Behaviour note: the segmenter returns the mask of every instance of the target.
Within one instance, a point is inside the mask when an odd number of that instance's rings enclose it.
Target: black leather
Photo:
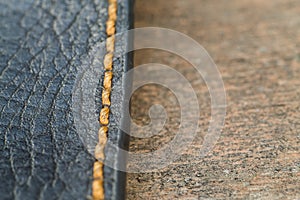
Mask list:
[[[0,199],[87,199],[91,194],[92,170],[94,159],[86,149],[76,130],[71,110],[72,92],[76,75],[81,64],[82,59],[86,59],[90,49],[98,43],[104,41],[106,37],[105,30],[105,24],[107,17],[107,0],[59,0],[55,1],[41,0],[0,0],[0,152]],[[119,172],[105,167],[105,178],[106,200],[114,197],[118,181],[124,182],[124,174],[118,177]],[[127,30],[130,26],[129,19],[130,1],[120,1],[118,13],[117,31]],[[125,69],[128,64],[128,57],[123,57],[124,62],[115,62],[119,69]],[[120,134],[120,130],[115,130],[114,134]],[[116,139],[123,140],[121,136]],[[119,190],[125,190],[123,186]]]

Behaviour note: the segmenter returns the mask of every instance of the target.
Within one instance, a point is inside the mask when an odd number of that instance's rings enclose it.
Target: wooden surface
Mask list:
[[[163,63],[173,67],[187,77],[195,90],[199,99],[201,112],[200,124],[197,137],[192,147],[171,165],[157,172],[149,173],[129,174],[127,184],[128,199],[300,199],[300,46],[300,0],[294,0],[256,0],[252,1],[248,0],[184,0],[163,1],[159,0],[140,0],[136,2],[135,13],[136,27],[150,26],[157,26],[169,28],[185,33],[203,45],[215,61],[222,75],[227,95],[227,113],[226,120],[221,137],[211,153],[202,160],[194,158],[201,146],[201,141],[207,130],[210,116],[210,97],[205,84],[188,63],[174,55],[164,52],[152,50],[146,50],[135,52],[135,65],[152,62]],[[132,115],[136,123],[142,125],[149,123],[148,110],[153,103],[158,103],[164,105],[168,115],[168,120],[165,127],[158,136],[146,139],[131,138],[130,151],[139,152],[153,151],[171,140],[179,126],[180,109],[175,97],[168,89],[151,85],[137,90],[132,99]]]

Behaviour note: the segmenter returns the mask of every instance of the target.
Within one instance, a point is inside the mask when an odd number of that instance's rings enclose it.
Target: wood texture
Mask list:
[[[210,98],[204,82],[185,61],[172,54],[155,50],[146,50],[135,52],[135,65],[152,62],[163,63],[173,67],[187,77],[194,88],[199,98],[201,113],[198,135],[193,146],[171,165],[157,172],[150,173],[128,174],[128,199],[300,199],[300,96],[300,0],[289,0],[285,1],[275,0],[256,1],[238,0],[228,1],[224,0],[185,0],[164,1],[156,0],[141,0],[136,2],[135,13],[136,27],[151,26],[158,26],[174,29],[189,35],[205,47],[217,64],[222,75],[227,95],[227,112],[226,121],[221,137],[211,153],[202,160],[194,160],[195,156],[201,146],[201,141],[207,130],[210,114]],[[168,115],[168,120],[165,127],[158,136],[146,139],[131,138],[130,151],[139,152],[153,151],[171,140],[179,125],[179,106],[174,96],[166,88],[150,85],[137,90],[132,99],[132,115],[136,123],[142,125],[149,124],[148,109],[154,102],[164,105]]]

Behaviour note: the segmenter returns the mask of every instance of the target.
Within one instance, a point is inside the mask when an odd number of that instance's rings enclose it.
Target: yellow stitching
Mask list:
[[[101,125],[108,125],[109,121],[109,113],[110,111],[108,107],[103,107],[105,108],[102,108],[100,112],[100,116],[99,120]]]
[[[106,73],[105,71],[103,84],[102,97],[102,104],[108,106],[110,106],[111,102],[110,101],[111,83],[112,84],[111,82],[113,74],[111,71],[107,71]]]
[[[101,144],[105,145],[106,144],[107,136],[108,128],[107,126],[103,126],[99,129],[98,134],[99,140],[99,144]]]
[[[107,26],[106,31],[108,36],[110,36],[114,34],[115,32],[115,24],[113,20],[111,19],[109,19],[106,23],[106,28]]]
[[[105,70],[112,70],[112,64],[113,60],[112,62],[113,54],[111,53],[109,53],[105,55],[104,60],[104,64]]]
[[[96,161],[94,164],[93,174],[94,178],[92,186],[93,190],[93,200],[102,200],[104,199],[104,195],[103,178],[103,173],[102,168],[103,170],[103,166],[102,162]]]
[[[111,52],[111,54],[114,50],[114,44],[115,36],[113,35],[109,37],[106,39],[106,46],[107,52]]]
[[[105,105],[110,106],[111,103],[109,98],[110,96],[110,94],[111,90],[109,89],[105,89],[105,87],[102,91],[102,104]]]
[[[113,74],[111,71],[107,71],[106,73],[105,71],[103,85],[105,89],[111,89],[111,82]]]
[[[106,54],[103,61],[105,71],[104,75],[102,95],[102,105],[103,107],[100,112],[99,121],[101,126],[98,132],[98,143],[95,148],[95,156],[97,160],[94,164],[93,169],[93,178],[92,190],[93,200],[104,200],[105,196],[104,185],[103,162],[105,158],[104,149],[107,142],[107,138],[109,121],[109,115],[110,111],[109,106],[111,105],[110,98],[112,83],[112,79],[113,75],[112,71],[113,65],[113,56],[115,45],[115,27],[117,16],[117,0],[108,0],[109,4],[108,9],[108,19],[106,23],[106,33],[107,37],[106,42]]]
[[[111,6],[110,4],[108,9],[109,15],[111,20],[115,21],[117,17],[117,13],[116,10],[117,12],[116,5],[115,4],[111,4]]]
[[[106,144],[97,144],[95,148],[95,157],[99,162],[103,162],[104,160],[104,146],[102,146]],[[106,143],[106,140],[105,141]]]

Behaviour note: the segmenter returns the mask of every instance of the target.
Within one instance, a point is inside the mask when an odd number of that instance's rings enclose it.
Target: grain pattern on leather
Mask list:
[[[94,158],[86,149],[76,131],[71,110],[72,91],[77,73],[82,61],[89,59],[89,52],[93,46],[106,39],[105,26],[107,15],[107,2],[103,0],[46,1],[38,0],[10,1],[0,0],[0,140],[0,157],[0,199],[85,199],[91,195],[92,169]],[[126,30],[129,22],[122,22],[127,17],[124,11],[117,25],[117,30]],[[125,68],[124,61],[116,64],[121,68]]]

